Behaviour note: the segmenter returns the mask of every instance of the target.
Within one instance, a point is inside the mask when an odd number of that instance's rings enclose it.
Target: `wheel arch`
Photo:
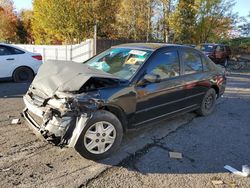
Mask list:
[[[216,91],[217,99],[219,96],[220,90],[218,86],[216,85],[212,85],[211,88],[212,88]]]
[[[128,121],[126,116],[123,110],[119,107],[115,105],[105,104],[107,105],[105,105],[100,109],[108,111],[115,115],[120,121],[122,125],[124,133],[127,129]]]
[[[32,71],[33,75],[34,76],[35,76],[35,72],[34,71],[31,67],[23,65],[24,66],[19,66],[14,69],[12,73],[12,78],[13,78],[15,71],[20,68],[27,68]]]

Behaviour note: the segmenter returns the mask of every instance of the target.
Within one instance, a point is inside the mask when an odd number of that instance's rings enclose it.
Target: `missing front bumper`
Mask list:
[[[39,138],[45,139],[42,135],[42,133],[40,131],[40,126],[32,117],[28,112],[29,110],[30,109],[26,108],[24,109],[22,114],[25,119],[27,123],[26,123],[33,131]]]
[[[87,115],[87,113],[83,113],[76,116],[59,117],[51,111],[51,115],[49,108],[43,107],[38,107],[33,104],[29,99],[24,96],[24,102],[26,107],[23,111],[23,116],[27,122],[28,125],[39,138],[42,138],[48,141],[52,141],[51,138],[56,138],[59,145],[64,146],[70,147],[74,147],[78,140],[80,136],[82,131],[88,122],[92,115]],[[58,141],[59,138],[59,143]]]

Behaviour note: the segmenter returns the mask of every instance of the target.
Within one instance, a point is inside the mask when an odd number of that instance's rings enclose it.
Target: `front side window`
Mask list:
[[[190,51],[183,51],[182,54],[182,59],[184,66],[185,74],[192,74],[196,73],[204,71],[203,70],[201,56],[197,53]]]
[[[127,80],[131,79],[148,58],[151,54],[153,52],[146,50],[141,50],[126,48],[112,48],[108,50],[85,62],[87,65],[96,69],[112,74],[121,78]]]
[[[4,46],[0,46],[0,56],[9,55],[11,55],[11,52]]]
[[[180,66],[179,59],[177,51],[169,51],[165,52],[159,52],[152,58],[151,63],[150,61],[151,66],[148,70],[148,73],[151,74],[159,75],[160,77],[160,79],[165,79],[179,76],[180,74]]]

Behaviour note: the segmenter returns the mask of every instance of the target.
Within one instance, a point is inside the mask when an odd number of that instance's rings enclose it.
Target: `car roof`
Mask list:
[[[185,47],[182,45],[175,44],[159,43],[128,43],[124,44],[118,45],[111,47],[114,48],[132,48],[136,49],[147,50],[154,51],[160,48],[167,47]],[[184,46],[187,47],[189,46]]]

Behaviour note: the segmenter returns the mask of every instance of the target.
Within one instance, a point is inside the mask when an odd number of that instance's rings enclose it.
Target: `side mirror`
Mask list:
[[[147,83],[159,83],[160,81],[160,76],[159,75],[151,74],[146,74],[141,81],[139,81],[138,85],[145,85]]]

